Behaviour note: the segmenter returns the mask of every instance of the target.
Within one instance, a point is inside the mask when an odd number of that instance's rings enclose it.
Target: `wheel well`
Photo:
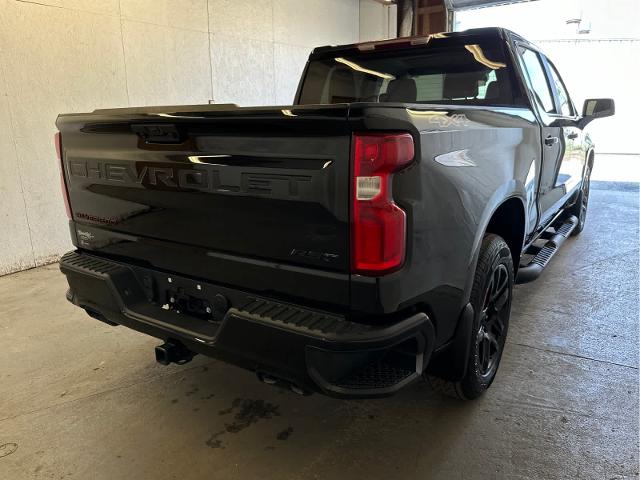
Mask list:
[[[491,218],[486,230],[487,233],[493,233],[502,237],[510,248],[515,272],[518,268],[524,239],[525,225],[525,216],[524,207],[521,201],[516,198],[510,198],[500,205]]]

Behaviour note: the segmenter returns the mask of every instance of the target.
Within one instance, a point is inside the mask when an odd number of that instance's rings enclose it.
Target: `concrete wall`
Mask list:
[[[384,39],[395,38],[397,29],[397,9],[396,5],[383,5],[377,2],[370,0],[360,0],[360,16],[359,21],[360,41],[368,41]]]
[[[359,40],[359,0],[37,0],[0,0],[0,275],[53,261],[71,247],[60,189],[52,138],[55,131],[54,122],[58,113],[90,111],[96,108],[143,105],[208,103],[209,99],[246,105],[291,103],[301,71],[312,46],[355,42]],[[367,15],[378,15],[386,7],[367,0]],[[367,31],[367,40],[383,33]]]

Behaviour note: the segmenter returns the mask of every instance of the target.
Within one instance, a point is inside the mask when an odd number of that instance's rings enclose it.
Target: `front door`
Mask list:
[[[554,96],[557,114],[551,116],[554,123],[562,125],[561,129],[565,144],[563,157],[552,177],[553,181],[548,184],[548,189],[560,189],[561,197],[564,201],[568,200],[568,196],[579,186],[581,181],[585,162],[585,153],[581,147],[583,143],[583,131],[574,124],[577,119],[577,113],[559,73],[553,64],[545,56],[541,55]]]

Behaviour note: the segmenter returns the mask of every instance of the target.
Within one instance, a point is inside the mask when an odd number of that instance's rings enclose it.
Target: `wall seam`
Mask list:
[[[124,37],[123,22],[121,4],[121,0],[118,0],[118,14],[120,26],[121,40],[122,54],[125,78],[125,90],[127,98],[127,105],[131,107],[131,102],[128,85],[128,77],[126,59],[126,54],[125,50]]]
[[[19,3],[29,4],[33,5],[60,9],[70,11],[85,13],[101,16],[105,16],[114,18],[117,16],[115,15],[104,12],[100,12],[91,10],[87,10],[79,8],[74,8],[58,5],[56,5],[28,0],[12,0]]]
[[[0,61],[0,77],[1,83],[4,87],[6,95],[5,100],[8,114],[10,134],[14,152],[16,165],[20,187],[20,191],[24,208],[31,255],[31,265],[34,269],[37,265],[32,232],[30,225],[28,209],[26,199],[24,192],[24,185],[19,158],[16,137],[16,128],[12,109],[9,103],[9,91],[4,69],[5,61]],[[0,48],[0,53],[4,54],[4,50]],[[10,271],[14,266],[9,266]]]
[[[24,191],[24,185],[19,158],[15,132],[16,132],[13,115],[11,109],[8,104],[8,98],[6,101],[8,108],[9,118],[11,133],[11,139],[16,160],[18,177],[20,186],[20,190],[25,212],[25,218],[29,240],[31,253],[31,261],[34,268],[37,266],[35,248],[33,242],[33,237],[29,217],[28,208]]]
[[[273,104],[278,104],[278,97],[277,93],[278,89],[277,87],[276,68],[276,53],[275,30],[275,11],[274,2],[275,1],[271,0],[271,13],[272,15],[271,20],[271,24],[272,32],[271,30],[272,60],[272,65],[273,87]]]
[[[358,0],[358,32],[357,41],[360,42],[362,37],[361,36],[362,32],[361,25],[361,20],[362,4],[362,0]]]
[[[214,94],[213,70],[212,55],[212,51],[211,34],[212,36],[211,28],[209,0],[207,0],[207,30],[208,48],[208,52],[210,71],[209,77],[210,83],[210,96],[209,103],[215,103]]]

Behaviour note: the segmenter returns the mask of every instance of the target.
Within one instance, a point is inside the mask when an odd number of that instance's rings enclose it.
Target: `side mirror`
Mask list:
[[[583,106],[582,117],[579,121],[579,127],[583,128],[594,119],[612,116],[615,114],[615,104],[613,99],[607,98],[601,98],[599,99],[586,99]]]

